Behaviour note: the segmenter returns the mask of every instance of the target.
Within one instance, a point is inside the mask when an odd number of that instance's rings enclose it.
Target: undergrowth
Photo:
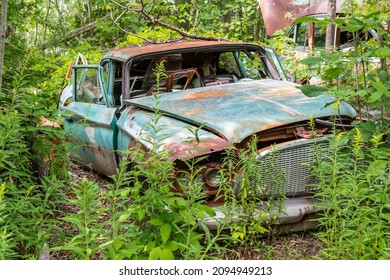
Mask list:
[[[320,257],[326,259],[389,259],[390,255],[389,247],[390,243],[389,232],[390,206],[388,202],[390,197],[390,174],[389,163],[390,149],[386,146],[382,135],[376,135],[365,141],[359,129],[355,128],[351,133],[336,133],[330,140],[330,155],[322,159],[320,163],[315,169],[315,173],[320,179],[319,183],[321,187],[317,195],[323,200],[326,211],[323,216],[318,219],[322,230],[316,235],[324,242],[325,246]]]

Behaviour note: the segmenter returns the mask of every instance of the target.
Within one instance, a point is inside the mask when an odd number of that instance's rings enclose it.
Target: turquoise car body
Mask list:
[[[65,131],[75,143],[79,161],[106,175],[115,175],[120,158],[126,157],[128,149],[137,148],[150,151],[154,143],[158,143],[158,151],[168,151],[168,159],[176,164],[186,159],[213,156],[213,162],[202,163],[204,171],[202,178],[207,193],[210,197],[209,204],[218,209],[221,203],[216,198],[215,188],[210,182],[215,182],[215,178],[207,178],[210,170],[220,170],[225,152],[230,149],[241,150],[255,135],[258,139],[258,158],[259,162],[276,147],[282,153],[290,154],[299,153],[299,157],[281,158],[280,168],[294,167],[293,171],[287,171],[284,189],[288,199],[274,203],[281,203],[284,208],[283,213],[279,213],[279,223],[294,224],[303,220],[304,215],[318,212],[312,193],[306,185],[309,169],[306,164],[312,162],[313,131],[308,130],[308,119],[319,120],[316,133],[322,143],[335,117],[335,111],[329,104],[335,102],[335,98],[325,95],[311,98],[304,95],[295,84],[286,80],[277,61],[272,60],[268,50],[253,44],[225,42],[183,42],[135,47],[112,50],[106,54],[99,65],[76,65],[73,70],[72,98],[60,109],[65,118]],[[157,58],[161,60],[174,58],[174,64],[180,64],[179,70],[172,69],[167,62],[167,79],[158,87],[145,88],[146,80],[150,78],[150,66]],[[356,116],[354,109],[347,103],[341,102],[336,117],[348,125]],[[218,226],[218,219],[211,217],[206,221],[210,228]],[[159,116],[155,124],[159,129],[159,134],[149,125],[151,120],[156,118],[156,112]],[[97,73],[91,76],[92,83],[86,86],[90,69]],[[215,63],[208,70],[204,66],[205,62]],[[217,71],[210,78],[206,73],[213,70]],[[239,192],[239,181],[233,187]],[[223,217],[219,211],[217,217]],[[257,59],[256,63],[250,62]]]

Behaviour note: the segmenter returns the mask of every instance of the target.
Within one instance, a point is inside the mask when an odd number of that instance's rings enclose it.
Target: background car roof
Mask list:
[[[297,15],[297,18],[299,18],[304,16],[308,16],[322,14],[327,14],[328,5],[328,1],[326,0],[327,1],[318,2],[311,4],[305,8],[300,11]],[[342,1],[338,0],[336,4],[336,15],[343,14],[342,11],[342,6],[344,1]]]
[[[303,0],[299,1],[287,0],[260,0],[260,6],[266,30],[268,36],[272,36],[276,30],[281,30],[293,23],[295,19],[305,16],[311,15],[326,14],[327,10],[328,0],[324,0],[320,2],[311,3],[315,0]],[[341,7],[344,1],[345,0],[337,0],[336,11],[337,14],[341,13]]]

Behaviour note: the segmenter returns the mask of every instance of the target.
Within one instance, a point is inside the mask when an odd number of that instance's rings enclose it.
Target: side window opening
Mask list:
[[[308,29],[309,27],[307,22],[303,22],[296,25],[294,31],[294,40],[297,46],[303,50],[307,50],[308,46],[308,39],[309,33]],[[314,37],[314,47],[324,47],[325,45],[325,38],[326,34],[324,29],[314,24],[314,31],[313,29]]]
[[[307,23],[301,23],[296,25],[295,32],[294,36],[295,42],[298,46],[301,46],[306,47],[307,45],[308,32],[308,28]]]
[[[340,49],[343,49],[356,46],[355,45],[355,40],[362,41],[367,41],[373,37],[371,33],[369,32],[365,32],[361,30],[356,31],[355,36],[353,33],[343,29],[338,29],[339,43],[338,45]]]
[[[326,35],[326,29],[322,28],[319,27],[314,25],[314,47],[325,47]]]
[[[98,72],[98,68],[76,68],[74,73],[75,75],[76,88],[75,101],[80,102],[90,103],[101,104],[103,100],[103,93],[102,84],[99,78]]]
[[[122,87],[123,77],[122,79],[123,71],[123,63],[121,62],[114,62],[114,82],[113,89],[114,105],[116,106],[120,106],[122,103],[121,98],[122,100]]]
[[[221,53],[219,56],[217,68],[219,74],[229,74],[234,75],[238,78],[242,78],[242,75],[233,52],[224,52],[226,53]]]
[[[255,79],[259,79],[266,78],[267,76],[260,56],[257,52],[253,52],[253,53],[241,51],[238,55],[242,65],[245,71],[247,79],[248,78]]]

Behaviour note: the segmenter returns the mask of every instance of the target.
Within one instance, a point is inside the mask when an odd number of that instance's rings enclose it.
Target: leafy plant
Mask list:
[[[389,154],[389,150],[381,140],[381,136],[375,136],[369,142],[365,142],[359,130],[355,129],[351,135],[341,133],[330,139],[331,156],[324,159],[318,167],[321,189],[317,196],[324,200],[326,211],[323,217],[318,219],[324,231],[317,234],[326,244],[322,256],[328,259],[389,259],[388,245],[388,222],[390,210],[387,200],[389,196],[389,168],[387,158]]]
[[[230,171],[225,175],[232,177],[233,170],[241,170],[240,174],[236,177],[236,182],[229,182],[226,187],[229,188],[231,184],[239,186],[226,202],[228,220],[234,218],[237,222],[229,226],[233,239],[233,244],[240,244],[245,247],[245,251],[258,250],[262,250],[262,240],[271,229],[271,226],[278,223],[275,219],[275,214],[283,212],[283,209],[270,203],[274,197],[278,196],[278,200],[282,203],[284,195],[283,192],[284,170],[278,170],[277,166],[278,154],[275,150],[265,159],[259,158],[256,137],[253,137],[245,149],[240,150],[240,157],[238,161],[236,157],[233,155],[226,157],[225,168]],[[267,200],[263,199],[267,196]]]
[[[52,112],[48,110],[44,110],[46,102],[29,87],[30,77],[26,72],[26,66],[32,54],[27,54],[25,64],[21,64],[21,68],[15,71],[11,82],[5,84],[0,95],[0,183],[8,190],[2,194],[3,207],[2,212],[3,219],[0,225],[3,245],[9,241],[7,252],[9,258],[37,259],[49,238],[53,227],[49,226],[50,216],[54,215],[56,200],[60,195],[54,191],[63,186],[57,179],[57,175],[66,177],[66,171],[64,167],[65,146],[56,147],[55,141],[61,140],[61,133],[55,128],[42,126],[41,117],[45,116],[49,117]]]
[[[103,213],[103,209],[99,201],[99,188],[95,183],[85,180],[83,180],[78,186],[74,186],[73,189],[75,195],[75,199],[69,199],[69,203],[77,208],[77,213],[63,217],[62,220],[63,220],[72,224],[76,233],[65,245],[54,248],[56,250],[68,250],[74,252],[76,258],[85,259],[91,259],[96,258],[96,256],[98,245],[102,238],[102,229],[99,223],[99,219]]]

